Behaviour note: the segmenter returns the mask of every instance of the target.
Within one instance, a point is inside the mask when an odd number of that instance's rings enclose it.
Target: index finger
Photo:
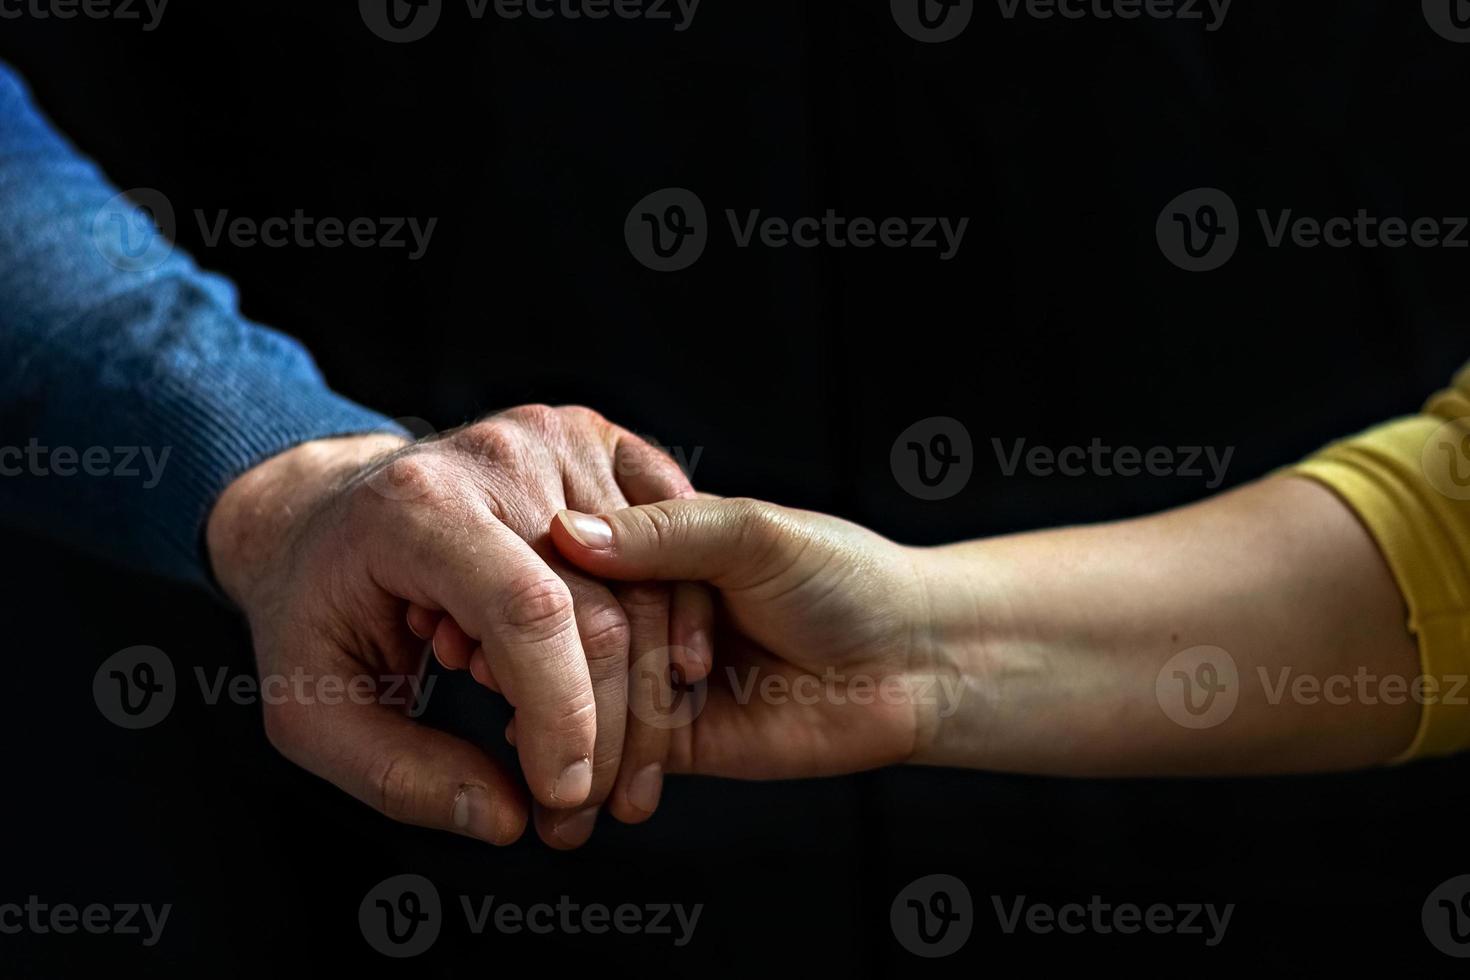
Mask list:
[[[384,589],[417,604],[444,609],[467,635],[481,645],[503,694],[516,710],[519,752],[527,783],[536,800],[557,810],[581,805],[590,793],[596,716],[591,679],[577,629],[572,598],[567,586],[527,544],[476,501],[451,515],[421,500],[384,503],[396,509],[390,519],[372,522],[374,578]],[[390,465],[413,463],[411,456]]]

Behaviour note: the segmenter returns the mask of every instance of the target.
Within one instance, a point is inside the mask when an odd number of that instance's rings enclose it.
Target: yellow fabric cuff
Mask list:
[[[1424,678],[1420,723],[1414,741],[1400,759],[1450,754],[1470,748],[1470,397],[1470,373],[1462,372],[1456,388],[1435,397],[1422,415],[1398,420],[1330,446],[1286,471],[1324,484],[1348,504],[1375,538],[1405,598],[1409,614],[1407,626],[1418,642]]]

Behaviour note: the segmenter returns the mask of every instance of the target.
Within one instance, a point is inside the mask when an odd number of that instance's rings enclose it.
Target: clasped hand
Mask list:
[[[286,757],[396,820],[503,844],[519,839],[533,815],[541,838],[556,848],[578,847],[589,838],[602,808],[629,824],[644,821],[657,809],[666,772],[780,779],[851,771],[911,759],[937,722],[907,693],[947,673],[920,621],[926,587],[909,552],[847,522],[753,502],[698,499],[683,472],[660,450],[588,409],[529,406],[412,445],[394,436],[362,436],[307,443],[261,464],[225,489],[210,519],[206,539],[217,580],[248,618],[261,677],[296,672],[385,683],[421,671],[426,639],[440,662],[505,697],[515,712],[508,733],[522,768],[518,778],[473,744],[416,722],[400,707],[377,702],[272,704],[263,716],[268,739]],[[814,677],[851,695],[791,695]],[[700,687],[696,698],[676,698],[675,683]]]

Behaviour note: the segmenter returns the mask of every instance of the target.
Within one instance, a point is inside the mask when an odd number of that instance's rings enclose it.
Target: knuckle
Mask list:
[[[595,730],[596,712],[593,694],[589,687],[561,700],[552,713],[553,730],[560,735],[589,733]]]
[[[737,519],[743,523],[749,523],[768,520],[774,517],[775,506],[758,499],[746,497],[733,497],[727,499],[724,506],[734,514]]]
[[[661,551],[672,546],[676,543],[678,519],[665,503],[657,503],[636,508],[633,512],[642,525],[641,530],[647,539],[647,543],[657,551]]]
[[[539,431],[544,431],[555,426],[558,420],[557,410],[548,405],[542,404],[529,404],[516,407],[499,416]]]
[[[434,502],[444,495],[446,486],[453,480],[447,465],[432,452],[417,450],[390,458],[373,471],[363,483],[368,492],[358,492],[357,500],[368,505],[411,502]]]
[[[594,409],[581,405],[560,406],[555,412],[567,421],[588,424],[599,427],[604,427],[610,425],[607,419],[600,413]]]
[[[505,595],[502,611],[502,620],[507,627],[532,634],[541,639],[549,638],[566,630],[574,622],[574,605],[570,592],[561,580],[549,574],[532,573],[510,584]]]
[[[582,640],[585,654],[590,666],[611,661],[620,662],[627,657],[631,642],[631,630],[628,618],[620,609],[610,609],[594,614],[585,625]]]
[[[467,426],[456,439],[457,447],[476,458],[495,460],[502,460],[514,457],[520,451],[521,437],[515,426],[507,423],[510,413]]]
[[[634,437],[620,442],[615,455],[615,459],[619,474],[626,476],[649,475],[680,486],[687,482],[682,471],[675,460],[662,447],[642,439]]]
[[[642,619],[663,615],[669,606],[669,592],[667,587],[648,583],[641,583],[624,587],[619,593],[619,599],[630,619]]]
[[[621,752],[595,750],[592,757],[593,789],[588,801],[590,803],[601,803],[608,799],[624,760]]]
[[[377,759],[373,764],[368,784],[372,789],[380,811],[391,820],[402,821],[410,813],[416,785],[413,766],[403,755],[391,754]]]
[[[738,498],[730,501],[736,528],[735,552],[747,556],[754,567],[765,567],[778,560],[790,551],[794,543],[803,536],[801,527],[793,523],[784,509],[763,501],[745,498]]]
[[[729,503],[742,536],[754,543],[761,543],[779,536],[783,529],[785,523],[775,507],[765,502],[748,498],[736,498]]]

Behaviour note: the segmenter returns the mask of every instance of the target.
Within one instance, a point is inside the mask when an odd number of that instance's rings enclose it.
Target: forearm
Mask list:
[[[1324,488],[1305,480],[1275,477],[1186,509],[1129,522],[1016,536],[922,552],[941,653],[964,680],[964,696],[916,762],[1065,775],[1253,774],[1353,768],[1388,761],[1409,746],[1421,712],[1411,685],[1421,670],[1402,599],[1375,543],[1344,504]],[[1201,646],[1226,652],[1203,651],[1181,663],[1171,658]],[[1218,686],[1219,706],[1207,700],[1209,686]]]
[[[17,77],[0,64],[0,393],[0,512],[8,522],[49,532],[111,559],[174,577],[202,582],[207,576],[201,548],[202,526],[215,499],[229,482],[261,461],[309,439],[397,427],[330,391],[302,346],[241,316],[231,284],[201,271],[126,203],[93,165],[79,156],[38,114]]]

